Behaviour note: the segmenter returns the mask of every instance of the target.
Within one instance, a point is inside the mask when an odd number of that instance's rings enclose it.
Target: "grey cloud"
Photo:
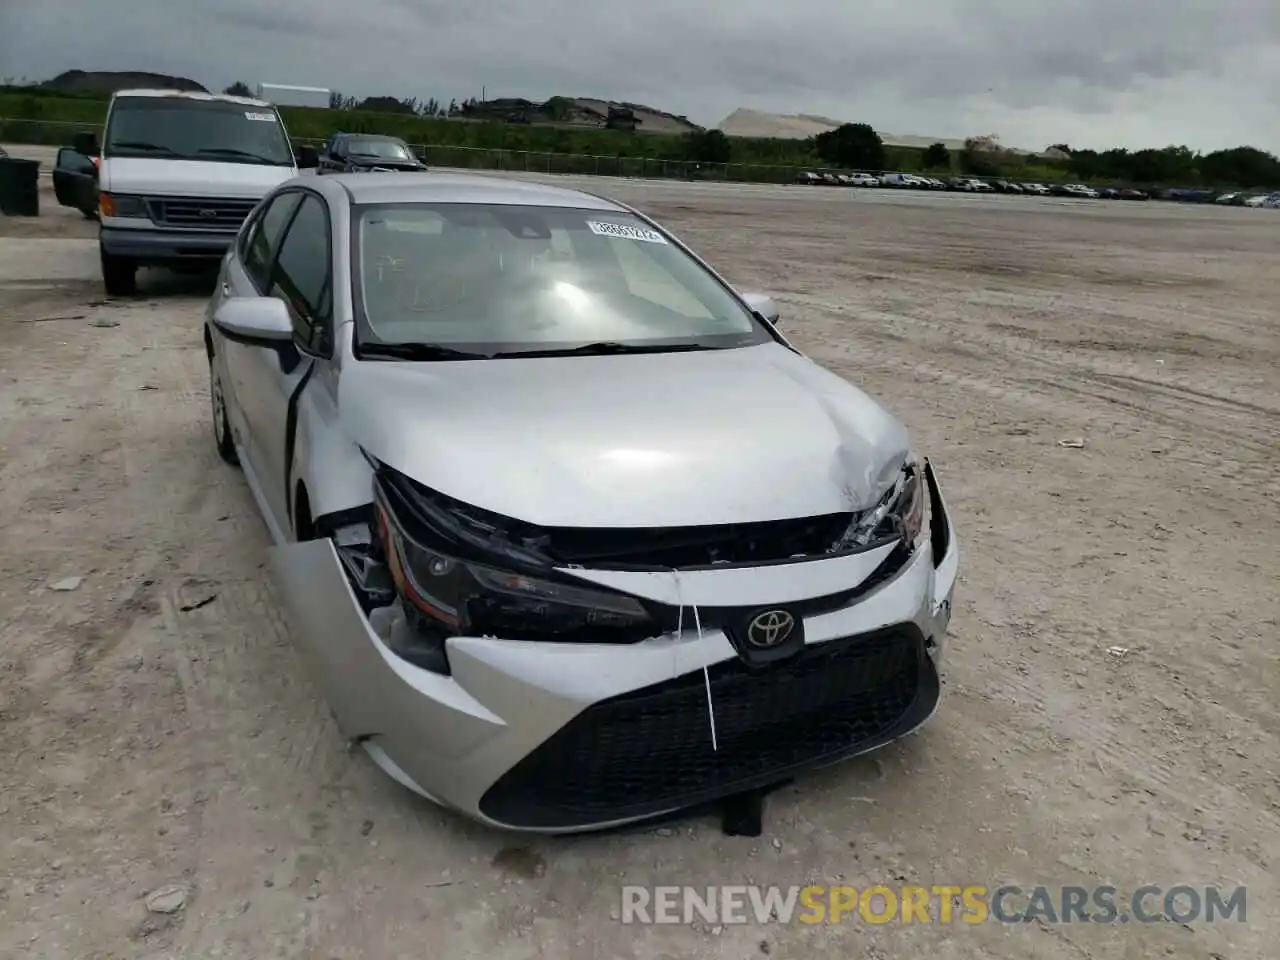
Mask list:
[[[852,6],[843,0],[750,1],[696,7],[670,0],[599,0],[589,5],[560,0],[487,0],[482,4],[444,4],[434,0],[276,0],[265,7],[256,0],[133,0],[126,6],[71,0],[16,5],[0,2],[0,70],[42,78],[65,69],[149,69],[186,75],[218,87],[237,79],[323,85],[360,95],[385,94],[451,99],[481,94],[542,98],[555,93],[638,100],[712,124],[736,107],[822,114],[868,122],[892,132],[959,137],[995,125],[1010,144],[1061,127],[1061,139],[1150,137],[1213,147],[1224,137],[1274,144],[1280,121],[1274,93],[1280,81],[1280,5],[1273,0],[1080,0],[1039,5],[1021,0],[870,0]],[[1231,102],[1233,117],[1220,116],[1223,102]]]

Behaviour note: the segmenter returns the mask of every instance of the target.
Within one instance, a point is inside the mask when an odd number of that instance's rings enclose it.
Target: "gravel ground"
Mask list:
[[[769,798],[763,838],[724,838],[711,818],[599,837],[532,840],[486,831],[417,800],[341,744],[296,655],[265,570],[267,536],[239,474],[222,467],[213,449],[199,320],[207,285],[148,273],[137,301],[102,301],[91,224],[48,201],[39,221],[0,220],[0,727],[8,747],[0,777],[0,956],[51,958],[447,958],[599,960],[896,957],[1140,960],[1161,956],[1247,960],[1274,956],[1280,859],[1279,462],[1280,384],[1280,247],[1270,211],[582,179],[663,219],[738,284],[777,293],[787,331],[810,355],[884,399],[936,463],[964,548],[943,709],[920,734],[870,757],[804,779]],[[900,924],[626,926],[617,921],[623,884],[804,884],[1115,885],[1122,900],[1141,884],[1248,887],[1247,922]]]

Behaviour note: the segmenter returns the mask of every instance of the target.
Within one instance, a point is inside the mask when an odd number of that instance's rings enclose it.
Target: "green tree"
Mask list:
[[[1001,173],[1001,166],[1006,153],[1000,144],[998,134],[989,134],[967,138],[961,156],[962,165],[965,172],[982,176],[993,176]]]
[[[930,145],[923,153],[922,161],[925,169],[949,169],[951,165],[950,153],[944,144],[939,141]]]
[[[1207,184],[1236,184],[1248,187],[1265,187],[1280,186],[1280,160],[1275,155],[1253,147],[1244,146],[1230,149],[1215,151],[1199,158],[1198,164],[1201,177]]]
[[[863,123],[849,123],[813,137],[813,149],[822,160],[830,165],[859,170],[881,170],[884,163],[884,146],[880,137],[870,125]]]
[[[688,159],[698,163],[723,164],[730,162],[732,151],[730,140],[720,129],[697,131],[686,135],[686,149],[685,154]]]
[[[224,94],[231,96],[251,97],[253,95],[249,86],[242,81],[236,81],[223,90]]]

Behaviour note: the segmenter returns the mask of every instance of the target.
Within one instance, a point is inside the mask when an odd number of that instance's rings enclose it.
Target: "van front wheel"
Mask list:
[[[110,254],[100,248],[101,270],[106,293],[110,296],[122,297],[134,295],[137,290],[136,279],[137,263],[131,259]]]

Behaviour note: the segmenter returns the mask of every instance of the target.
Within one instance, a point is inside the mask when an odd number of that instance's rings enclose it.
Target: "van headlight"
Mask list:
[[[103,192],[100,195],[99,207],[101,215],[106,217],[129,218],[150,218],[144,197]]]

